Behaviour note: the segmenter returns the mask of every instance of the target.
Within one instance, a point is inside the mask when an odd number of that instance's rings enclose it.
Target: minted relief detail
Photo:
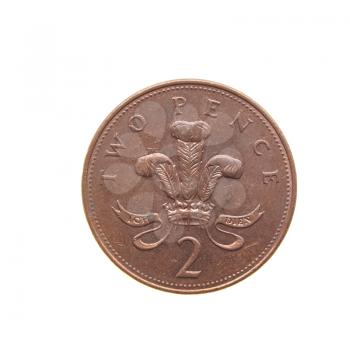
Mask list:
[[[230,126],[234,127],[235,125],[236,124],[240,133],[243,133],[249,126],[253,121],[252,119],[248,117],[244,118],[241,115],[241,111],[240,109],[234,117],[233,120],[230,124]]]
[[[175,106],[174,115],[177,116],[182,114],[183,113],[182,108],[186,103],[186,98],[182,96],[174,96],[176,97],[172,97],[172,99],[174,102]]]
[[[138,114],[131,116],[129,119],[129,127],[132,131],[139,132],[143,130],[147,124],[147,122],[145,118],[141,115],[139,114]]]
[[[274,183],[272,182],[279,183],[278,172],[278,170],[274,170],[276,171],[267,172],[263,172],[263,183],[265,184]]]
[[[120,138],[117,132],[116,132],[113,138],[114,140],[114,142],[110,143],[109,147],[110,148],[106,150],[105,156],[109,156],[118,157],[120,156],[119,151],[121,149],[126,149],[126,147]]]
[[[208,98],[207,101],[207,112],[206,110],[205,115],[213,118],[217,118],[218,114],[217,113],[217,108],[221,103],[218,101],[211,99]]]
[[[155,249],[180,225],[185,226],[197,226],[203,230],[214,245],[225,250],[232,251],[240,249],[245,243],[244,239],[241,235],[231,231],[225,230],[221,227],[241,229],[255,224],[264,213],[259,205],[252,211],[245,215],[236,216],[221,214],[214,218],[214,226],[209,228],[210,220],[214,215],[215,204],[210,199],[217,184],[222,177],[238,179],[243,175],[243,166],[240,160],[228,155],[216,155],[203,162],[203,153],[206,140],[209,136],[211,131],[210,125],[203,121],[176,121],[170,125],[170,133],[176,140],[177,161],[176,165],[167,155],[160,153],[152,153],[138,158],[135,165],[136,173],[140,176],[156,178],[162,184],[162,189],[168,198],[163,207],[167,215],[169,229],[163,236],[151,244],[149,239],[143,240],[144,236],[159,229],[163,224],[159,213],[136,214],[127,211],[118,200],[113,208],[116,215],[126,224],[135,227],[139,227],[151,225],[152,227],[137,234],[133,240],[136,247],[143,250]],[[202,271],[190,269],[190,265],[195,262],[200,250],[200,243],[196,237],[186,236],[178,240],[179,245],[186,241],[192,242],[193,248],[192,254],[177,273],[176,277],[197,277]],[[214,236],[215,229],[231,237],[231,243],[221,243]]]
[[[255,143],[253,148],[256,155],[261,156],[264,154],[266,150],[269,151],[271,150],[271,146],[270,145],[266,140],[262,139],[258,139]],[[263,150],[264,148],[264,152]]]
[[[105,174],[101,174],[102,179],[105,180],[111,181],[115,182],[117,178],[117,175],[115,174],[111,175]]]
[[[192,278],[194,277],[198,277],[201,272],[201,270],[197,271],[189,270],[188,269],[197,258],[199,254],[201,245],[199,241],[195,237],[189,236],[184,236],[177,241],[180,246],[183,242],[187,241],[192,242],[193,246],[193,250],[187,261],[183,265],[176,275],[176,277],[188,277]]]

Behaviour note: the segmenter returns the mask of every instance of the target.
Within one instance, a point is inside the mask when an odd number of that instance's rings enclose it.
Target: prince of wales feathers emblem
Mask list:
[[[118,201],[113,209],[117,216],[125,223],[134,227],[143,227],[153,224],[157,225],[139,233],[133,238],[133,243],[137,248],[145,250],[153,249],[160,245],[169,236],[176,225],[195,226],[201,227],[215,245],[223,249],[232,251],[240,249],[244,244],[244,238],[239,234],[222,229],[220,225],[232,228],[244,228],[252,225],[264,214],[259,205],[251,212],[243,216],[219,215],[215,221],[215,227],[218,231],[230,235],[234,240],[228,244],[221,243],[215,240],[208,226],[215,206],[209,199],[221,177],[239,179],[243,172],[242,162],[228,155],[216,155],[212,157],[202,166],[202,159],[205,141],[210,135],[211,128],[205,121],[190,122],[186,121],[175,121],[170,127],[171,135],[176,139],[177,165],[166,155],[161,153],[154,153],[138,158],[135,167],[137,175],[147,177],[156,177],[160,182],[163,190],[169,198],[168,202],[163,204],[171,227],[166,234],[155,242],[149,243],[143,240],[144,236],[161,228],[162,222],[159,213],[138,214],[127,211]]]

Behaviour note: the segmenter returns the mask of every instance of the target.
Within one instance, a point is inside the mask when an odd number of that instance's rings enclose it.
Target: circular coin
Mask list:
[[[85,163],[83,177],[83,198],[86,215],[94,236],[102,248],[115,264],[134,278],[153,287],[172,292],[193,293],[212,291],[234,284],[258,269],[273,253],[285,235],[291,220],[295,204],[296,192],[296,177],[293,161],[287,142],[271,117],[257,104],[241,93],[221,84],[198,80],[176,80],[155,85],[132,96],[116,108],[107,118],[98,130],[90,146]]]

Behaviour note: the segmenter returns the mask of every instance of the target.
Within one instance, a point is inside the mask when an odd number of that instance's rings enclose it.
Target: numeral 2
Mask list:
[[[178,277],[188,277],[192,278],[197,277],[201,272],[201,270],[197,271],[188,270],[188,269],[197,258],[200,250],[201,245],[199,241],[195,238],[190,236],[184,236],[178,240],[178,244],[181,245],[184,241],[188,241],[192,242],[193,246],[193,250],[192,253],[185,263],[175,276]]]

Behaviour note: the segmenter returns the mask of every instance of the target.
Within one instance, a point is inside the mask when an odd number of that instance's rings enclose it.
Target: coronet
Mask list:
[[[213,203],[207,202],[198,201],[194,202],[188,202],[175,200],[177,201],[165,203],[162,206],[166,209],[169,221],[176,225],[189,225],[193,226],[204,225],[209,222],[214,205]]]

